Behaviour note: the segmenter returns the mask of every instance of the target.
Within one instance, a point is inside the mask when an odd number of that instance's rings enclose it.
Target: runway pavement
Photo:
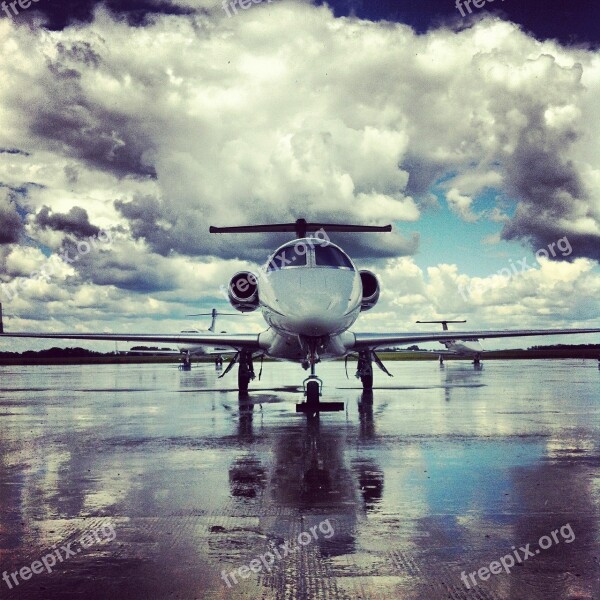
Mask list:
[[[253,382],[248,398],[237,397],[234,372],[219,380],[212,364],[195,365],[191,372],[180,371],[173,365],[117,365],[0,367],[0,578],[0,598],[69,599],[366,599],[600,600],[600,372],[595,361],[566,360],[560,361],[492,361],[477,370],[467,362],[390,362],[393,380],[377,371],[373,397],[363,396],[351,371],[347,380],[342,362],[319,365],[326,400],[345,402],[346,412],[324,414],[314,421],[294,412],[304,374],[300,366],[265,362],[262,380]]]

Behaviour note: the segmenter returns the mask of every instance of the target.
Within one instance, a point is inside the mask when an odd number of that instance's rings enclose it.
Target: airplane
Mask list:
[[[199,356],[216,355],[215,364],[218,369],[223,366],[223,354],[230,354],[236,351],[229,348],[185,343],[178,345],[178,351],[162,350],[132,350],[128,351],[137,354],[145,353],[155,355],[161,355],[182,356],[181,370],[191,370],[191,360],[193,356]],[[218,316],[243,316],[239,313],[226,313],[220,312],[214,307],[210,313],[199,313],[186,315],[189,317],[204,316],[212,316],[211,324],[204,333],[209,335],[215,333],[216,320]],[[198,329],[181,330],[181,334],[199,334],[202,332]],[[227,333],[223,331],[220,333]]]
[[[178,345],[178,349],[183,358],[181,369],[186,370],[191,370],[191,357],[201,355],[216,355],[215,364],[219,368],[223,363],[223,354],[229,354],[233,352],[232,348],[184,343]],[[199,313],[186,315],[190,317],[203,316],[211,316],[211,324],[205,332],[208,335],[215,335],[216,320],[218,316],[241,316],[240,313],[226,313],[220,312],[214,307],[210,313]],[[200,330],[196,329],[181,330],[181,334],[201,334]]]
[[[483,348],[478,338],[465,338],[458,340],[453,340],[441,341],[440,343],[445,346],[446,351],[435,352],[439,355],[439,362],[443,365],[443,356],[446,355],[472,358],[475,366],[479,365]],[[448,331],[448,323],[466,323],[466,320],[444,320],[420,321],[415,322],[421,324],[442,324],[442,331]],[[469,342],[474,342],[478,346],[469,345]]]
[[[350,330],[362,312],[370,310],[377,304],[380,294],[379,280],[373,271],[358,268],[346,252],[330,240],[328,233],[341,232],[391,232],[391,225],[377,226],[314,223],[299,218],[293,223],[208,228],[211,233],[222,234],[287,232],[295,233],[295,238],[276,249],[256,272],[242,271],[233,274],[226,292],[231,305],[241,313],[260,310],[268,328],[260,333],[228,334],[187,333],[180,334],[72,333],[36,333],[32,332],[4,333],[0,337],[150,342],[198,345],[217,345],[233,349],[237,352],[221,376],[226,374],[238,363],[238,390],[241,396],[247,395],[250,381],[255,378],[253,360],[259,357],[298,362],[311,374],[303,381],[304,401],[296,405],[296,411],[316,418],[321,411],[344,411],[344,402],[322,402],[323,383],[316,373],[317,365],[322,361],[358,355],[357,372],[366,393],[373,389],[373,363],[391,376],[375,352],[380,347],[434,341],[443,342],[458,342],[462,340],[535,336],[600,333],[600,328],[576,329],[537,329],[448,332],[357,333]]]

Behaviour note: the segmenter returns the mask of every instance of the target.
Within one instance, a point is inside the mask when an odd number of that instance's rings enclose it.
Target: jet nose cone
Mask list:
[[[349,308],[347,300],[343,302],[338,299],[332,299],[330,295],[322,295],[318,294],[308,298],[304,298],[288,308],[287,316],[290,329],[295,333],[313,336],[323,336],[338,332],[343,323],[346,314]]]
[[[280,327],[293,334],[312,336],[326,336],[336,334],[349,327],[355,321],[360,305],[359,289],[360,281],[355,271],[322,268],[282,269],[271,277],[270,281],[273,297],[271,306],[276,314],[272,319]]]

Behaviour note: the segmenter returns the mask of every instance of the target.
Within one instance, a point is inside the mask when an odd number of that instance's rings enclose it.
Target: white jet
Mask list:
[[[446,351],[432,352],[439,355],[439,361],[442,365],[444,355],[463,357],[468,357],[473,359],[473,364],[479,365],[483,348],[478,338],[460,338],[462,339],[439,341],[446,349]],[[448,323],[466,323],[466,320],[433,320],[431,321],[415,321],[419,324],[441,324],[443,331],[448,331]]]
[[[297,238],[278,248],[256,272],[243,271],[235,274],[229,282],[228,295],[232,306],[241,313],[260,310],[268,326],[266,330],[258,334],[222,334],[192,333],[178,334],[60,333],[3,333],[3,337],[126,341],[218,346],[233,349],[237,352],[223,374],[224,376],[238,362],[238,389],[241,394],[247,394],[249,383],[254,377],[253,359],[260,356],[301,363],[311,373],[304,382],[305,401],[295,407],[298,412],[315,415],[322,411],[344,410],[343,402],[321,402],[322,382],[316,375],[316,366],[320,362],[358,354],[357,373],[366,391],[373,390],[373,361],[389,375],[375,352],[376,348],[433,341],[456,343],[491,338],[600,333],[600,329],[545,329],[450,332],[355,333],[350,330],[362,312],[372,309],[377,303],[380,292],[379,282],[374,272],[358,269],[347,253],[330,241],[327,232],[390,232],[391,225],[380,227],[369,226],[311,223],[299,218],[295,223],[234,227],[210,227],[210,233],[250,233],[295,232]]]
[[[215,363],[218,368],[223,364],[223,355],[234,353],[236,351],[228,347],[211,346],[203,344],[182,343],[178,345],[178,351],[160,350],[129,350],[135,354],[144,354],[181,356],[183,360],[181,367],[185,370],[191,370],[191,360],[193,356],[206,356],[211,355],[215,356]],[[240,313],[226,313],[220,312],[214,307],[210,313],[199,313],[187,315],[188,317],[207,316],[211,316],[211,323],[207,330],[202,331],[196,328],[182,330],[180,333],[185,335],[194,334],[216,335],[216,321],[218,316],[240,316]],[[227,333],[223,331],[220,333]]]

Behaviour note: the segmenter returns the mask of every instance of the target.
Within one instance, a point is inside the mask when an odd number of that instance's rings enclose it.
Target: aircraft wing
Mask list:
[[[206,345],[211,347],[222,346],[235,349],[260,350],[259,334],[213,334],[209,335],[195,334],[130,334],[108,333],[46,333],[20,332],[0,333],[0,339],[5,338],[65,339],[78,340],[113,341],[177,344],[191,344]]]
[[[453,341],[476,341],[481,339],[559,335],[585,334],[600,333],[600,329],[548,329],[544,330],[513,330],[479,331],[467,331],[455,332],[441,331],[425,333],[415,332],[385,334],[359,333],[354,334],[355,340],[353,345],[347,349],[351,350],[359,350],[369,348],[374,348],[385,345],[438,341],[438,342]]]

